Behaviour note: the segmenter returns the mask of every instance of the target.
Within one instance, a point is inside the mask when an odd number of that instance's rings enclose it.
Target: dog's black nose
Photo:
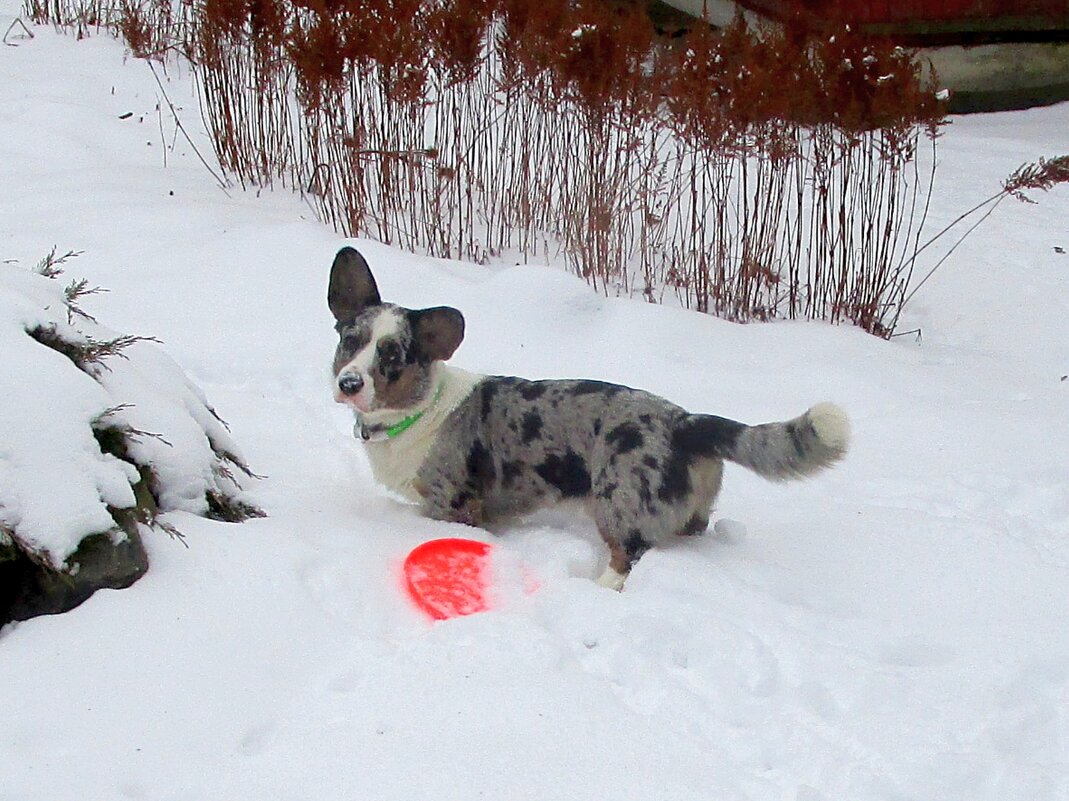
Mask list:
[[[355,395],[360,392],[364,384],[364,380],[357,374],[347,373],[338,380],[338,386],[340,390],[344,395],[349,396]]]

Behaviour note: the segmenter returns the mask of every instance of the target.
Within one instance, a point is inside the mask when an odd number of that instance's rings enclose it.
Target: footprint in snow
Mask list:
[[[241,753],[248,757],[255,756],[263,752],[269,744],[277,726],[274,721],[265,721],[250,727],[240,741],[239,746]]]
[[[948,646],[918,637],[908,637],[892,643],[885,643],[880,649],[878,655],[879,661],[886,665],[915,668],[937,667],[951,663],[955,657],[955,651]]]

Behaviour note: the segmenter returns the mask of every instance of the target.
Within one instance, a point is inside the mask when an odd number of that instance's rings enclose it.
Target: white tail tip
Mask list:
[[[814,430],[819,438],[828,448],[843,452],[847,451],[851,438],[851,424],[848,416],[843,409],[832,403],[818,403],[808,410],[807,415]]]

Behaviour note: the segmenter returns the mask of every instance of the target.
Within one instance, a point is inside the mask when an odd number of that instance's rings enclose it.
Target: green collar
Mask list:
[[[422,418],[425,410],[421,410],[385,430],[385,435],[389,440],[401,434]]]
[[[439,386],[431,403],[426,407],[405,418],[389,427],[372,429],[365,425],[360,425],[360,437],[365,441],[379,441],[392,439],[400,435],[409,429],[424,416],[425,412],[435,405],[442,395],[444,388],[444,381]]]

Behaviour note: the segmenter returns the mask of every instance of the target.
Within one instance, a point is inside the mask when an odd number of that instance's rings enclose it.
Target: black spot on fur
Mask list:
[[[478,386],[480,395],[480,415],[483,422],[487,420],[498,405],[498,396],[501,392],[522,383],[522,379],[510,376],[493,376],[483,380]]]
[[[655,510],[655,506],[653,502],[650,480],[646,472],[635,467],[632,471],[637,483],[637,493],[640,500],[646,509],[651,512]]]
[[[603,394],[610,396],[617,394],[622,388],[618,385],[605,382],[590,380],[581,380],[576,382],[570,387],[569,392],[575,396],[580,396],[590,394]]]
[[[389,384],[399,380],[406,366],[409,362],[404,348],[397,342],[393,340],[384,340],[377,345],[377,362],[379,371]]]
[[[450,503],[451,508],[455,510],[461,510],[476,497],[471,492],[463,491],[454,496]]]
[[[689,470],[690,458],[685,454],[675,450],[664,463],[661,475],[661,484],[658,490],[658,498],[663,502],[672,503],[680,500],[687,496],[691,489]]]
[[[698,514],[694,514],[691,518],[684,526],[679,534],[683,536],[695,536],[704,533],[708,526],[709,522],[708,518]]]
[[[643,457],[643,464],[654,470],[658,469],[659,463],[655,457],[647,455],[648,456]]]
[[[501,464],[502,480],[503,484],[507,486],[512,484],[523,474],[524,470],[523,463],[516,461],[506,461]]]
[[[685,454],[702,456],[710,458],[725,458],[731,456],[740,433],[748,427],[736,421],[712,415],[687,415],[677,424],[672,433],[672,449]]]
[[[524,382],[519,386],[519,391],[524,400],[531,401],[538,399],[546,392],[546,384],[542,382]]]
[[[618,488],[618,484],[614,482],[610,482],[602,486],[598,493],[598,497],[606,500],[610,500]]]
[[[482,422],[486,422],[493,408],[493,402],[498,390],[498,386],[496,382],[488,380],[483,382],[481,388],[481,401],[480,414]]]
[[[622,423],[607,433],[606,439],[614,448],[617,454],[624,454],[642,446],[644,442],[644,438],[638,426],[632,423]]]
[[[601,432],[603,426],[603,422],[601,418],[596,418],[593,424],[593,432],[595,436],[599,436]]]
[[[522,429],[522,440],[525,445],[540,437],[543,424],[543,418],[536,412],[530,411],[523,414]]]
[[[796,453],[800,458],[805,456],[807,451],[805,439],[805,433],[797,426],[793,424],[788,424],[786,428],[791,440]]]
[[[484,490],[493,484],[496,474],[492,456],[480,440],[475,440],[469,452],[466,462],[470,485],[477,490]]]
[[[636,529],[632,529],[627,538],[622,544],[629,561],[633,565],[651,547],[649,542],[645,540],[640,531]]]
[[[533,469],[549,484],[555,487],[566,497],[582,497],[588,495],[591,489],[591,477],[585,461],[579,454],[570,449],[562,456],[554,454],[547,457],[544,462]]]
[[[342,337],[340,345],[343,351],[348,354],[355,354],[365,346],[369,340],[369,332],[365,326],[360,329],[346,334]]]

